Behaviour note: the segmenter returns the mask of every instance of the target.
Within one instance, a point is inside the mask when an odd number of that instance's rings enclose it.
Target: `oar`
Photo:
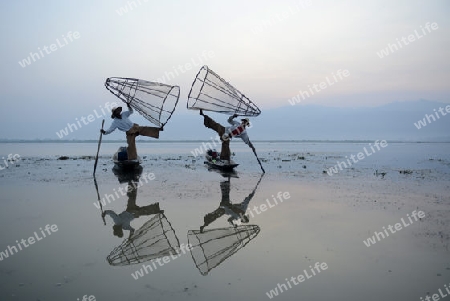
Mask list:
[[[254,154],[255,154],[257,160],[264,174],[265,172],[265,171],[263,167],[261,161],[260,163],[260,159],[259,159],[255,149],[254,146],[252,149]]]
[[[255,149],[252,143],[250,141],[250,145],[252,145],[252,149],[254,154],[255,154],[257,160],[263,172],[264,174],[265,172],[265,171],[263,167],[261,161],[260,163],[260,159],[259,159]],[[239,115],[235,113],[233,116],[235,118],[239,116]]]
[[[98,148],[96,157],[95,161],[93,175],[95,179],[95,174],[98,161],[98,156],[99,152],[102,139],[102,133],[101,131],[99,140],[98,144]],[[105,120],[103,118],[102,124],[102,128],[101,128],[103,131],[103,128]]]
[[[106,225],[106,223],[105,218],[103,214],[103,210],[101,201],[99,191],[97,182],[95,177],[94,175],[94,180],[96,191],[97,191],[98,201],[100,207],[102,220],[103,220],[104,225]]]
[[[263,173],[257,183],[254,189],[255,192],[257,188],[260,183],[261,182],[264,175],[264,173]]]

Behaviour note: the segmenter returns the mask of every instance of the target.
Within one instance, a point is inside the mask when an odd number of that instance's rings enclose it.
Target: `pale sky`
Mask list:
[[[2,38],[0,79],[3,85],[1,98],[3,126],[0,130],[0,138],[54,138],[54,132],[76,118],[87,115],[100,106],[116,100],[102,85],[107,77],[134,77],[153,81],[177,69],[178,75],[166,82],[181,87],[180,103],[176,113],[187,114],[186,101],[191,84],[202,64],[206,64],[249,97],[263,110],[289,105],[288,100],[315,84],[330,80],[340,70],[347,70],[349,74],[306,99],[301,103],[343,107],[376,106],[395,101],[411,101],[423,99],[450,103],[450,56],[450,1],[399,1],[385,0],[363,1],[291,0],[273,1],[199,1],[125,1],[121,0],[87,1],[26,1],[2,1],[0,8],[3,13],[0,30]],[[19,63],[29,55],[58,42],[63,46],[54,45],[54,50],[24,68]],[[376,53],[410,35],[416,35],[415,40],[381,58]],[[191,63],[192,69],[180,71],[178,66]],[[67,40],[68,32],[79,34],[77,39]],[[434,24],[434,29],[424,29],[427,24]],[[130,11],[119,14],[119,10],[126,7]]]

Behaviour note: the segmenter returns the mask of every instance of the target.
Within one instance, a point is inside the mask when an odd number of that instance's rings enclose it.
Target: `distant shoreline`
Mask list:
[[[366,140],[254,140],[251,142],[260,143],[370,143],[374,141],[374,139],[368,139]],[[98,143],[98,140],[7,140],[9,139],[4,140],[0,139],[0,143]],[[204,140],[161,140],[156,141],[150,140],[139,140],[139,143],[201,143],[206,141]],[[450,141],[411,141],[393,140],[389,140],[389,143],[450,143]],[[124,140],[102,140],[102,143],[124,143]]]

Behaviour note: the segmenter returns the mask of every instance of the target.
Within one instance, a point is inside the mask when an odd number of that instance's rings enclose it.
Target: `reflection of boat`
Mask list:
[[[122,244],[114,249],[107,258],[110,265],[117,266],[121,266],[135,264],[145,262],[150,260],[167,256],[179,254],[180,246],[179,241],[174,230],[164,214],[160,213],[149,220],[140,228],[131,235],[130,238],[124,240]]]
[[[213,172],[215,172],[221,175],[222,177],[227,178],[239,178],[238,173],[234,170],[230,171],[226,171],[213,168],[208,168],[208,171]]]
[[[244,247],[259,234],[260,230],[259,226],[255,225],[243,225],[235,227],[220,228],[201,231],[197,230],[188,230],[188,243],[190,244],[191,254],[196,266],[202,275],[207,275],[211,269],[216,267]]]
[[[234,161],[230,159],[230,161],[226,162],[220,159],[220,153],[219,153],[215,150],[208,149],[206,153],[205,154],[205,161],[204,163],[208,165],[209,168],[221,170],[221,171],[232,172],[239,164],[235,163]]]
[[[116,168],[119,168],[125,170],[131,170],[139,167],[141,163],[141,160],[139,156],[134,160],[128,160],[127,147],[121,146],[123,147],[119,147],[118,151],[113,155],[113,160]]]
[[[116,165],[112,168],[112,170],[114,174],[118,179],[120,184],[121,183],[126,183],[130,181],[137,182],[138,182],[140,178],[143,171],[143,169],[142,165],[138,165],[138,166],[132,169],[125,169],[121,168]]]

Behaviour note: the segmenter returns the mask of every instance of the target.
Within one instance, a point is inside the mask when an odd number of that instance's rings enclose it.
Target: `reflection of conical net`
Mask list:
[[[242,116],[258,116],[261,112],[257,106],[244,95],[214,72],[206,66],[203,66],[198,73],[193,83],[188,97],[187,108],[190,109],[199,109],[232,115],[235,114]]]
[[[202,233],[197,230],[188,230],[188,241],[191,246],[191,255],[197,267],[202,275],[207,275],[209,271],[217,266],[245,246],[259,234],[260,230],[259,226],[253,225],[240,225],[242,226],[206,230]]]
[[[111,77],[106,80],[105,85],[110,92],[126,103],[130,103],[131,107],[137,111],[145,118],[152,123],[158,126],[162,126],[165,125],[172,115],[176,107],[179,98],[180,90],[178,86],[174,86],[132,78],[123,78]]]
[[[107,258],[108,262],[114,266],[119,266],[135,264],[166,256],[179,254],[179,241],[174,230],[164,214],[157,214],[147,222],[128,239],[127,239],[119,246],[114,249]]]

